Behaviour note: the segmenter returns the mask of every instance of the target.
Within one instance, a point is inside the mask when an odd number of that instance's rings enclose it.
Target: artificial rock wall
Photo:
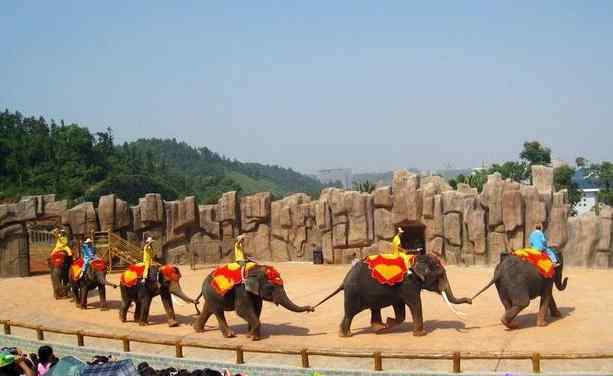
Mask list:
[[[112,229],[136,244],[149,234],[157,240],[158,255],[173,263],[190,263],[192,254],[196,263],[218,263],[232,259],[234,238],[240,233],[246,234],[246,251],[259,260],[290,261],[310,261],[315,249],[322,248],[325,263],[349,263],[354,254],[365,255],[385,250],[398,226],[425,226],[425,243],[427,250],[444,256],[449,264],[484,265],[497,263],[502,251],[527,245],[527,238],[537,223],[543,223],[550,243],[560,245],[568,265],[609,268],[612,249],[613,208],[604,208],[598,216],[591,214],[569,218],[567,191],[553,192],[553,168],[533,166],[533,185],[526,185],[502,179],[499,175],[490,175],[481,193],[461,183],[455,191],[441,177],[421,177],[404,170],[395,171],[392,186],[378,188],[371,194],[330,188],[324,189],[317,201],[305,194],[297,193],[274,202],[269,192],[240,197],[234,192],[226,192],[215,205],[199,205],[193,196],[177,201],[164,201],[159,194],[151,193],[140,199],[138,205],[130,207],[127,203],[114,195],[101,196],[97,207],[89,201],[68,209],[65,201],[56,201],[53,195],[25,197],[17,204],[0,205],[0,276],[28,274],[22,257],[27,254],[26,222],[57,217],[74,235],[83,237],[98,229]]]

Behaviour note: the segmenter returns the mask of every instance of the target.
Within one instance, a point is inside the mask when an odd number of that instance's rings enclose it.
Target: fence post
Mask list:
[[[125,337],[122,337],[123,349],[124,352],[130,352],[130,342],[128,337],[127,336],[123,336]]]
[[[44,339],[44,333],[42,329],[42,325],[41,327],[40,325],[36,328],[37,338],[39,341],[43,341]]]
[[[305,368],[310,368],[309,360],[308,351],[307,349],[302,349],[301,352],[301,357],[302,367]]]
[[[241,345],[240,347],[240,345],[236,347],[236,364],[244,364],[244,352]]]
[[[11,330],[10,321],[8,320],[3,322],[5,323],[3,324],[4,328],[4,334],[7,335],[11,335]]]
[[[533,373],[541,373],[541,367],[540,360],[541,362],[541,357],[540,353],[536,352],[534,354],[533,352],[531,359],[532,363],[532,367]]]
[[[460,352],[454,352],[453,355],[453,368],[452,372],[455,373],[461,373],[461,357]]]
[[[180,341],[177,341],[175,345],[176,353],[176,357],[179,358],[183,358],[183,346]]]
[[[383,370],[382,363],[382,359],[381,352],[376,352],[373,354],[374,360],[374,370],[377,371],[381,371]]]
[[[78,346],[83,347],[84,345],[84,336],[82,331],[79,331],[76,333],[77,337],[77,342]]]

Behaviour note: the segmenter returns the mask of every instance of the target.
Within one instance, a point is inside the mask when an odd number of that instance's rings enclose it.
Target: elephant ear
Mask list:
[[[256,295],[260,296],[261,294],[261,289],[260,282],[257,276],[258,275],[251,275],[246,278],[244,283],[245,285],[245,289],[249,292]]]
[[[411,267],[411,271],[423,282],[426,280],[426,276],[430,273],[427,263],[423,262],[424,261],[419,259],[422,257],[416,257],[415,264]]]

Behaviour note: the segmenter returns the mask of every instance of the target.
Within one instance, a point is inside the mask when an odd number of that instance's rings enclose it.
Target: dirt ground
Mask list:
[[[312,313],[296,314],[266,302],[262,314],[264,340],[254,342],[245,337],[246,323],[232,312],[226,314],[229,323],[237,334],[236,338],[226,339],[221,336],[214,316],[208,321],[205,333],[195,334],[190,325],[194,318],[194,306],[177,301],[175,307],[181,327],[169,328],[159,298],[154,300],[150,317],[152,324],[141,328],[133,322],[121,323],[118,317],[120,290],[106,289],[111,311],[99,311],[96,293],[89,296],[90,308],[84,311],[78,309],[68,300],[53,300],[49,275],[0,280],[0,318],[39,323],[47,326],[169,338],[182,338],[186,341],[235,345],[242,344],[249,348],[333,349],[347,351],[367,351],[372,350],[414,352],[472,351],[564,353],[611,352],[613,348],[613,314],[609,307],[613,299],[613,271],[580,269],[568,269],[565,274],[570,278],[567,291],[554,293],[563,316],[544,327],[536,327],[537,299],[517,319],[521,329],[508,331],[498,321],[504,311],[493,286],[471,305],[455,306],[468,315],[464,321],[459,320],[448,308],[440,296],[427,292],[422,294],[426,336],[413,338],[411,316],[407,309],[407,322],[385,334],[375,334],[369,327],[370,314],[365,310],[352,321],[352,338],[339,338],[337,334],[343,311],[343,293],[339,294]],[[275,263],[282,275],[289,295],[299,305],[314,304],[338,286],[349,267],[345,265],[322,266],[303,263]],[[493,270],[489,268],[464,268],[448,266],[447,271],[456,296],[471,296],[490,280]],[[613,360],[589,361],[543,361],[544,370],[567,371],[574,370],[613,371]],[[484,371],[530,371],[530,361],[473,361],[463,363],[463,368]],[[384,359],[384,369],[450,370],[451,361],[401,361]],[[198,295],[203,278],[212,270],[212,266],[200,266],[194,272],[184,265],[181,283],[184,290],[190,297]],[[334,368],[372,368],[372,360],[323,358],[312,357],[312,366]],[[298,365],[297,357],[246,353],[247,362]],[[233,361],[235,355],[230,352],[195,350],[187,349],[186,357]],[[133,351],[173,354],[175,349],[134,344]],[[120,344],[116,342],[86,339],[86,344],[120,350]],[[57,335],[46,335],[48,340],[74,343],[74,338]],[[34,337],[33,331],[14,329],[13,334]],[[394,315],[390,307],[383,311],[383,318]],[[119,283],[119,274],[110,274],[111,282]]]

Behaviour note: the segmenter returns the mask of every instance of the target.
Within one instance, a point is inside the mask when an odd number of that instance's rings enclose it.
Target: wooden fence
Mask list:
[[[45,332],[67,335],[74,335],[78,346],[85,346],[85,337],[122,341],[123,352],[130,352],[130,346],[132,342],[174,347],[176,358],[183,358],[183,348],[195,348],[213,350],[231,351],[235,353],[236,364],[245,364],[245,353],[254,353],[299,356],[302,368],[310,368],[309,356],[318,356],[338,358],[351,358],[372,359],[374,371],[383,371],[383,359],[420,360],[444,360],[452,362],[451,372],[456,373],[462,373],[461,360],[531,360],[533,373],[542,373],[541,360],[580,360],[613,359],[613,353],[585,353],[563,354],[519,353],[473,352],[431,353],[386,353],[377,351],[373,352],[351,352],[303,349],[299,350],[277,349],[264,349],[246,348],[239,346],[202,344],[168,340],[155,340],[130,336],[121,336],[104,333],[99,333],[80,330],[70,330],[54,328],[8,320],[0,320],[5,335],[11,335],[11,327],[30,329],[36,331],[37,339],[41,341],[45,340]]]

